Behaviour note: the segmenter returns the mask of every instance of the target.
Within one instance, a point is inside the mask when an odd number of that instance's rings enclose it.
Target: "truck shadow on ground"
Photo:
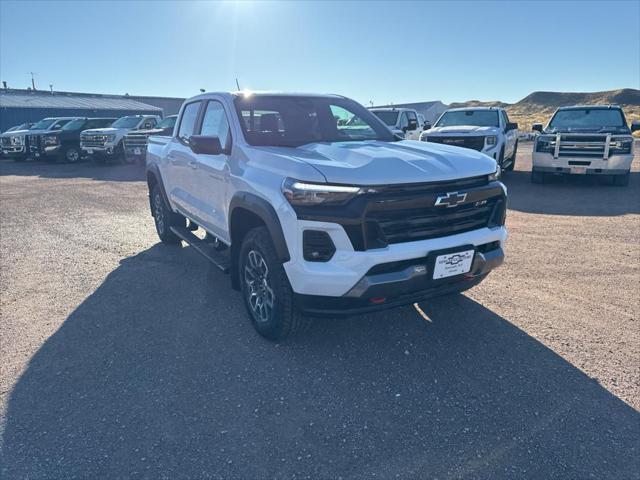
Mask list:
[[[632,213],[640,213],[640,172],[631,172],[629,186],[621,187],[603,184],[601,179],[590,176],[553,177],[544,184],[533,184],[530,180],[530,171],[516,171],[503,175],[502,180],[509,189],[508,205],[510,209],[527,213],[561,215],[584,216],[614,216]]]
[[[86,161],[75,164],[61,163],[49,163],[37,161],[32,161],[21,163],[5,159],[0,161],[0,176],[34,176],[46,178],[83,178],[106,181],[145,181],[146,177],[144,165],[130,165],[110,163],[105,165],[96,165]]]
[[[189,249],[158,245],[123,261],[40,348],[9,395],[0,462],[3,478],[292,478],[383,477],[454,478],[632,478],[638,473],[637,443],[640,415],[589,377],[503,318],[465,296],[444,298],[423,306],[428,320],[409,307],[386,313],[347,319],[317,320],[305,335],[282,345],[271,344],[256,335],[246,318],[239,294],[230,290],[227,277],[211,270]]]

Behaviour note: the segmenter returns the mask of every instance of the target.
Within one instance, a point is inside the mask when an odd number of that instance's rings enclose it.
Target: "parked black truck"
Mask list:
[[[81,132],[87,129],[109,127],[117,118],[88,118],[77,118],[69,122],[59,129],[40,134],[37,142],[33,142],[30,146],[32,155],[43,159],[48,162],[65,161],[71,163],[75,163],[81,160],[85,156],[80,148],[80,136]]]
[[[125,161],[129,163],[144,162],[146,151],[148,137],[152,135],[168,136],[172,136],[177,117],[177,115],[173,115],[165,118],[155,127],[151,129],[140,130],[136,130],[126,134],[124,138],[124,145]]]

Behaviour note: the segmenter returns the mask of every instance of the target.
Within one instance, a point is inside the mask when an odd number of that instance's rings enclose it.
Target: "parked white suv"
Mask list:
[[[459,292],[475,286],[503,261],[503,246],[505,241],[506,189],[497,179],[497,163],[485,155],[458,147],[399,140],[378,118],[358,103],[340,96],[271,94],[207,93],[188,99],[182,106],[173,136],[149,136],[146,162],[151,211],[160,240],[167,243],[186,242],[231,276],[232,285],[242,292],[247,311],[257,331],[269,339],[281,339],[300,328],[311,315],[361,313],[420,301],[431,296]]]
[[[452,145],[472,149],[483,153],[495,159],[502,170],[513,170],[516,160],[518,143],[517,132],[517,124],[510,122],[507,113],[503,108],[489,107],[450,108],[440,116],[431,129],[425,131],[420,135],[420,140],[430,142]]]
[[[533,151],[531,180],[535,183],[543,183],[546,175],[571,174],[606,176],[614,185],[625,186],[629,181],[630,169],[633,158],[634,139],[631,135],[632,131],[640,129],[640,124],[634,123],[629,129],[622,109],[618,106],[592,106],[581,106],[562,107],[555,112],[546,128],[539,124],[534,124],[533,129],[541,134],[536,137]]]
[[[418,140],[423,126],[420,122],[419,118],[421,117],[416,110],[407,108],[392,108],[394,107],[385,108],[377,107],[368,109],[379,118],[396,134],[403,138],[413,140]]]
[[[110,127],[86,130],[81,133],[80,147],[91,160],[98,163],[103,163],[112,158],[118,160],[124,159],[124,149],[123,140],[125,135],[132,130],[146,130],[154,128],[161,120],[160,116],[152,115],[132,115],[122,117],[115,121]]]

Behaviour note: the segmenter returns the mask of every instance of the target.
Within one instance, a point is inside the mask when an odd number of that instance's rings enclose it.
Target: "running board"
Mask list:
[[[207,259],[224,273],[228,273],[230,268],[230,263],[227,255],[218,251],[208,242],[199,238],[186,227],[172,227],[169,229],[182,240],[188,244]]]

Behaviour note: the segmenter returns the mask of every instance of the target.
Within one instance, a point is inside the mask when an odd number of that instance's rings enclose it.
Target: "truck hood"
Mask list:
[[[452,126],[448,127],[438,127],[432,128],[426,131],[426,135],[457,135],[462,136],[466,135],[470,136],[491,135],[497,135],[501,130],[497,127],[464,126]]]
[[[132,129],[126,128],[122,128],[104,127],[106,128],[102,128],[85,130],[84,129],[82,133],[94,134],[111,134],[130,131]]]
[[[0,133],[0,137],[9,137],[15,135],[24,135],[30,132],[32,130],[27,130],[29,129],[25,130],[18,130],[9,132],[5,132],[1,134]]]
[[[491,158],[473,150],[446,145],[408,140],[394,142],[370,141],[308,144],[298,148],[280,147],[254,147],[264,152],[309,164],[322,174],[329,183],[369,185],[415,183],[453,180],[490,174],[496,171],[496,162]]]
[[[156,128],[154,129],[148,129],[136,130],[128,133],[132,133],[138,135],[143,135],[147,136],[156,135],[165,135],[169,134],[169,135],[173,132],[173,128],[167,129]]]

